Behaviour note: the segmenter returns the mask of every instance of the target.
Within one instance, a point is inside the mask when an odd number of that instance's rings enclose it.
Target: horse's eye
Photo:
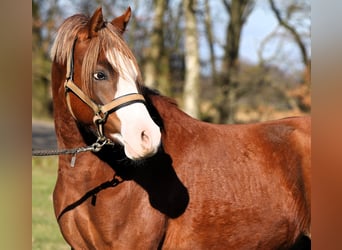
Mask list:
[[[101,72],[95,72],[93,75],[94,79],[97,80],[105,80],[106,78],[106,77],[105,73]]]

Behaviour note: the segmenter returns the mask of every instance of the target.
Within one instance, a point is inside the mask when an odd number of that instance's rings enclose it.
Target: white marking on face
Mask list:
[[[112,138],[124,145],[126,156],[131,159],[138,159],[150,156],[157,152],[161,137],[160,129],[154,122],[150,116],[144,104],[140,103],[134,103],[124,107],[116,111],[116,115],[120,119],[121,125],[121,129],[120,134],[111,134]],[[114,50],[106,54],[108,61],[117,69],[119,69],[119,77],[117,85],[117,89],[114,98],[133,93],[139,93],[136,84],[136,80],[138,76],[138,71],[132,60],[126,57],[118,51]]]
[[[120,134],[111,134],[111,136],[124,146],[126,156],[131,159],[138,159],[147,157],[152,155],[156,153],[158,149],[160,142],[161,137],[160,128],[154,123],[149,114],[144,104],[140,103],[135,103],[115,111],[121,122],[121,129]]]

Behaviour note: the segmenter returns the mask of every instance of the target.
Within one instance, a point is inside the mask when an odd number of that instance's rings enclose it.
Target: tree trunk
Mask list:
[[[290,33],[293,37],[301,53],[302,61],[306,68],[308,68],[308,65],[310,61],[308,57],[305,45],[301,38],[300,34],[297,32],[295,28],[291,26],[289,22],[281,16],[280,11],[276,6],[273,0],[269,0],[269,1],[271,8],[275,15],[280,25],[290,32]]]
[[[307,52],[307,49],[301,36],[294,26],[291,25],[289,20],[283,17],[279,8],[278,8],[273,0],[269,0],[269,3],[272,10],[280,25],[284,28],[290,33],[298,47],[301,54],[302,61],[305,67],[303,75],[303,85],[298,87],[297,93],[300,93],[296,96],[298,100],[297,105],[302,111],[307,112],[311,109],[311,97],[310,93],[311,83],[311,60]],[[290,7],[299,9],[301,8],[294,5],[290,5],[286,11],[288,12]]]
[[[168,5],[168,1],[162,0],[154,0],[153,2],[155,14],[153,24],[153,29],[150,38],[150,46],[147,52],[146,61],[144,67],[144,72],[145,84],[150,87],[154,88],[158,88],[162,93],[166,95],[170,95],[169,70],[168,58],[168,54],[164,46],[164,16],[166,9]]]
[[[199,56],[198,41],[199,37],[198,36],[196,16],[195,10],[196,6],[196,0],[183,0],[183,6],[185,17],[185,74],[184,99],[184,109],[187,113],[193,117],[198,118],[199,116],[199,102],[200,80],[200,65]]]
[[[237,79],[238,69],[238,62],[240,42],[241,32],[247,18],[251,12],[254,6],[254,1],[250,0],[231,0],[233,1],[222,0],[230,17],[229,23],[227,27],[227,35],[224,58],[223,60],[221,78],[219,84],[220,91],[217,99],[218,103],[216,104],[220,115],[219,122],[222,123],[234,123],[236,96],[238,85]]]
[[[213,83],[216,84],[217,80],[216,63],[216,61],[214,49],[214,39],[212,29],[212,22],[209,4],[209,0],[205,0],[205,28],[207,36],[206,36],[208,43],[209,50],[210,56],[211,74]]]

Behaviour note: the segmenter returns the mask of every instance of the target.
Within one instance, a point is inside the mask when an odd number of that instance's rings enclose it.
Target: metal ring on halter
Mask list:
[[[107,145],[107,140],[104,140],[102,143],[96,142],[91,145],[92,147],[92,151],[95,152],[99,152],[106,143]]]
[[[103,116],[101,116],[100,112],[99,112],[95,114],[93,120],[93,121],[96,125],[100,124],[104,124],[106,121],[109,114],[108,112],[103,113]]]
[[[95,114],[93,118],[93,122],[95,125],[97,129],[98,136],[98,140],[104,140],[107,138],[104,135],[104,130],[103,132],[104,125],[107,119],[109,113],[107,112],[103,113],[103,116],[101,116],[100,112],[99,112]]]

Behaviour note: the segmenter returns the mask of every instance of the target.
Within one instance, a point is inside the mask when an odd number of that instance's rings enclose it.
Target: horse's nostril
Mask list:
[[[144,141],[148,139],[148,137],[145,131],[142,131],[141,133],[141,137],[142,141]]]
[[[144,145],[149,146],[150,142],[150,138],[146,132],[147,131],[142,131],[141,134],[141,140]]]

